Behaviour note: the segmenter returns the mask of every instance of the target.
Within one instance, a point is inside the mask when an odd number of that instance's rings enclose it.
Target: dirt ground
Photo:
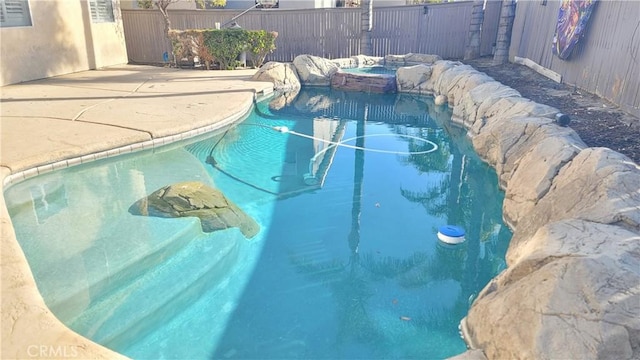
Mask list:
[[[640,164],[640,119],[622,111],[613,104],[595,95],[565,84],[559,84],[541,75],[525,66],[511,63],[500,65],[492,65],[492,58],[484,58],[464,62],[485,73],[500,82],[520,92],[522,96],[539,103],[550,105],[558,109],[563,113],[569,115],[571,119],[569,126],[575,130],[586,144],[591,147],[607,147],[630,157],[636,164]]]

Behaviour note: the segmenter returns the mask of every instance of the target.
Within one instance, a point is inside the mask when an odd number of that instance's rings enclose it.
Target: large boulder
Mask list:
[[[405,62],[407,66],[415,65],[420,64],[425,64],[429,65],[433,64],[437,61],[442,60],[442,57],[438,55],[432,54],[409,53],[405,55]]]
[[[466,128],[470,129],[473,134],[477,134],[484,124],[482,121],[485,115],[483,109],[489,108],[501,99],[511,97],[521,97],[520,93],[510,87],[496,81],[488,81],[478,85],[462,95],[458,103],[453,109],[453,120],[464,125]],[[479,120],[480,122],[476,125]]]
[[[540,117],[517,117],[519,118],[495,119],[484,127],[481,133],[472,137],[472,143],[478,154],[494,167],[499,177],[500,185],[506,188],[514,172],[522,158],[534,148],[539,148],[540,143],[554,139],[566,138],[568,146],[577,147],[577,151],[586,147],[573,129],[556,125],[551,119]],[[556,173],[549,174],[552,180]],[[566,143],[561,143],[557,146],[563,147]],[[549,149],[539,150],[546,153]]]
[[[495,81],[493,79],[484,73],[472,70],[462,72],[452,79],[452,80],[448,87],[447,93],[443,94],[448,96],[449,102],[452,105],[456,107],[462,102],[466,94],[475,88],[485,83],[491,82]]]
[[[507,186],[503,207],[503,217],[512,229],[517,227],[518,221],[526,216],[543,196],[547,194],[555,177],[563,166],[576,156],[586,146],[575,132],[567,128],[550,127],[554,130],[552,135],[533,143],[533,147],[520,159],[516,161],[515,168]]]
[[[534,102],[528,99],[517,96],[509,96],[511,97],[497,98],[495,97],[489,98],[480,105],[475,112],[475,119],[472,123],[470,119],[465,121],[455,116],[451,119],[455,122],[460,123],[469,129],[469,135],[472,137],[481,135],[485,128],[492,129],[486,125],[490,124],[501,126],[500,125],[513,119],[532,117],[543,118],[549,121],[555,121],[555,117],[559,110],[550,106]],[[503,89],[503,92],[508,93],[508,89]],[[481,85],[476,88],[482,88],[485,86]],[[454,112],[459,113],[455,108]]]
[[[296,69],[302,84],[312,86],[330,86],[331,76],[339,70],[338,65],[327,59],[311,55],[299,55],[294,59],[293,63]]]
[[[444,70],[439,76],[437,81],[434,83],[435,87],[434,89],[436,93],[444,95],[448,97],[449,105],[456,107],[462,102],[468,92],[482,84],[495,81],[485,73],[479,72],[472,67],[467,65],[460,65],[458,66],[453,66]],[[443,63],[438,63],[439,65]]]
[[[537,117],[547,118],[555,121],[555,115],[559,113],[559,109],[547,105],[538,103],[522,97],[512,96],[514,97],[505,97],[490,105],[485,108],[478,108],[478,115],[485,118],[489,121],[495,118]]]
[[[200,218],[203,231],[208,232],[234,227],[239,228],[243,235],[248,238],[254,237],[259,231],[259,225],[219,191],[199,182],[182,182],[160,188],[148,196],[137,201],[130,207],[129,212],[135,215],[163,217],[196,217]]]
[[[569,220],[546,225],[527,241],[527,251],[513,261],[511,266],[488,284],[475,301],[463,323],[464,336],[474,347],[482,348],[489,359],[640,359],[640,286],[640,235],[620,227],[578,220]]]
[[[386,55],[384,58],[385,65],[394,67],[409,66],[423,64],[431,65],[438,61],[443,59],[438,55],[410,53],[409,53],[402,55]]]
[[[298,75],[294,66],[289,63],[269,62],[265,64],[253,75],[252,80],[263,81],[269,81],[273,83],[275,90],[286,91],[296,90],[300,89],[301,85]]]
[[[354,60],[358,67],[382,66],[384,65],[384,58],[382,57],[376,57],[364,55],[357,55],[350,57]]]
[[[407,55],[401,55],[389,54],[384,57],[384,60],[385,66],[395,67],[406,66],[406,62],[405,57]]]
[[[440,84],[442,75],[450,69],[459,66],[463,64],[457,61],[441,60],[433,63],[432,67],[431,76],[426,85],[426,89],[430,92],[439,95],[439,94],[446,95],[439,91]]]
[[[454,87],[456,83],[456,80],[461,80],[464,76],[468,76],[473,73],[478,72],[472,66],[468,65],[457,65],[459,66],[454,66],[448,69],[441,74],[438,81],[436,83],[437,86],[434,91],[438,94],[442,94],[448,96],[449,100],[449,104],[454,105],[458,103],[452,97],[453,93],[451,91]]]
[[[505,188],[513,170],[516,164],[524,154],[534,146],[536,140],[544,138],[553,128],[558,126],[553,125],[551,120],[543,118],[518,118],[514,119],[501,119],[501,121],[494,121],[487,125],[483,131],[478,135],[472,138],[472,143],[478,154],[492,166],[494,167],[499,178],[501,187]]]
[[[627,157],[608,148],[585,148],[560,170],[547,194],[542,197],[528,215],[519,221],[507,253],[507,263],[511,264],[526,251],[526,242],[538,229],[550,223],[566,219],[581,219],[606,224],[618,224],[640,234],[640,168]]]
[[[343,58],[331,59],[330,61],[336,65],[340,68],[357,68],[358,66],[358,59],[354,57],[349,57],[351,58]]]
[[[396,73],[396,78],[397,88],[399,92],[422,93],[430,94],[430,92],[427,83],[431,76],[432,69],[431,66],[421,64],[408,67],[399,67]]]

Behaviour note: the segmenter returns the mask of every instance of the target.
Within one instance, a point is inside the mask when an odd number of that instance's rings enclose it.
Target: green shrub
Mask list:
[[[174,54],[179,57],[186,53],[198,54],[203,61],[217,61],[220,65],[220,69],[232,69],[237,65],[236,60],[243,51],[250,53],[254,67],[258,67],[262,65],[267,54],[271,53],[276,49],[275,40],[277,36],[277,32],[268,32],[264,30],[224,29],[206,29],[204,30],[171,30],[170,35],[174,48]]]
[[[219,30],[204,30],[204,42],[212,55],[220,64],[220,69],[231,69],[235,66],[235,62],[238,57],[243,51],[247,50],[249,37],[247,30],[239,29],[223,29]]]
[[[275,43],[278,33],[274,31],[270,32],[263,30],[259,30],[255,31],[249,31],[249,49],[251,56],[253,66],[257,68],[261,67],[267,54],[272,53],[276,48]]]

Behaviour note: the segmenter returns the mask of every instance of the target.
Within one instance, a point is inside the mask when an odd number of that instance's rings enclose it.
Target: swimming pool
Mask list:
[[[397,69],[389,68],[382,66],[368,66],[370,67],[347,68],[343,68],[339,70],[341,71],[350,73],[365,74],[382,74],[395,75]]]
[[[327,89],[305,89],[290,106],[281,107],[275,99],[259,103],[253,113],[240,124],[201,139],[70,168],[36,177],[10,187],[4,196],[18,237],[45,300],[54,313],[72,329],[132,358],[445,358],[466,350],[456,328],[477,292],[504,267],[504,256],[511,234],[501,220],[502,195],[494,171],[476,157],[461,130],[445,129],[447,112],[437,113],[430,98],[402,94],[382,95],[338,92]],[[195,180],[217,187],[260,224],[260,234],[248,240],[236,228],[205,234],[196,218],[175,219],[135,216],[128,211],[131,204],[164,185]],[[461,246],[447,247],[436,239],[437,226],[453,223],[467,229],[467,242]],[[333,146],[328,141],[368,150]],[[285,127],[291,131],[277,132],[273,127]]]

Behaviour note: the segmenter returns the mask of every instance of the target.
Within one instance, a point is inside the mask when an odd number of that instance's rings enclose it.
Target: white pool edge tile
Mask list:
[[[37,166],[13,173],[7,176],[3,180],[3,191],[9,187],[32,177],[58,170],[103,159],[114,157],[124,154],[153,149],[206,134],[230,125],[245,117],[253,110],[253,106],[245,111],[231,116],[218,122],[200,127],[176,134],[143,141],[111,149],[57,161],[52,163]]]

